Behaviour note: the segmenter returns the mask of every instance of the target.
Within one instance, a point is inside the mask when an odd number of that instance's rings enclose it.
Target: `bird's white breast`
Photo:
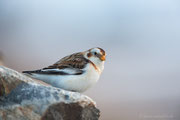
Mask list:
[[[49,75],[37,74],[33,74],[33,78],[39,79],[43,81],[52,85],[53,86],[61,88],[67,90],[75,91],[79,92],[83,92],[84,91],[93,85],[97,82],[100,76],[100,73],[96,70],[95,69],[93,65],[89,63],[88,63],[86,67],[82,70],[86,71],[82,74],[80,75]]]

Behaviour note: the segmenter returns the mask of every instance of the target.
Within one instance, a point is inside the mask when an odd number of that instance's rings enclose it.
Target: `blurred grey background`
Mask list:
[[[93,47],[102,47],[107,53],[107,60],[105,64],[105,69],[98,83],[91,89],[84,93],[94,99],[101,111],[101,120],[180,120],[180,30],[180,0],[52,0],[0,0],[0,50],[3,54],[4,65],[18,71],[38,69],[52,64],[61,58],[72,53],[86,50]]]

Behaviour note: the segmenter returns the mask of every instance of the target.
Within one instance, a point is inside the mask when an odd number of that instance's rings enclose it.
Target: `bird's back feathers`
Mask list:
[[[46,67],[42,69],[31,71],[23,71],[23,73],[30,74],[30,75],[35,74],[39,74],[56,75],[79,75],[83,73],[84,71],[81,69],[85,68],[85,67],[89,61],[89,60],[83,57],[83,53],[76,53],[71,55],[70,55],[63,58],[54,64],[50,66]]]

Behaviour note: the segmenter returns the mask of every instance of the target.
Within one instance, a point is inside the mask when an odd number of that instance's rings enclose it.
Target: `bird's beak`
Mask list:
[[[106,60],[106,56],[104,55],[100,57],[100,59],[101,61],[105,61]]]

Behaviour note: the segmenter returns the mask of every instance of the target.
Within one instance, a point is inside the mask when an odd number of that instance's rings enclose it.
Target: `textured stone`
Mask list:
[[[88,97],[79,93],[75,92],[66,91],[58,88],[53,87],[41,81],[35,80],[15,71],[4,67],[0,67],[0,120],[56,120],[98,120],[99,116],[99,111],[96,107],[95,102]]]

